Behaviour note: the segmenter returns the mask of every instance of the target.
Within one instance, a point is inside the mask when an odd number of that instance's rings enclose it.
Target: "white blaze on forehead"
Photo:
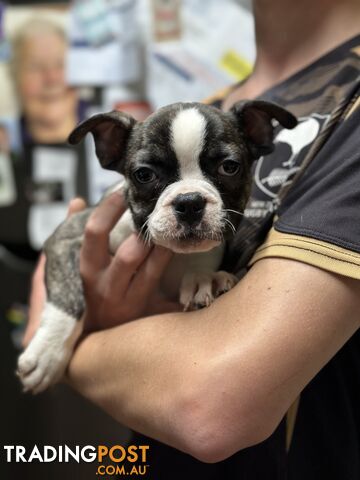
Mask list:
[[[199,157],[204,145],[206,132],[206,119],[195,107],[182,110],[177,114],[172,123],[171,128],[171,140],[173,149],[179,162],[181,178],[204,178],[199,163]]]

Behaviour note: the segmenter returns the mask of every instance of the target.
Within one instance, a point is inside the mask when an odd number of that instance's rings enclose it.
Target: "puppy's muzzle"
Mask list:
[[[190,227],[194,227],[198,225],[201,221],[204,215],[206,204],[206,200],[200,193],[196,192],[192,192],[184,194],[178,194],[175,198],[172,203],[172,207],[177,220],[182,225]]]

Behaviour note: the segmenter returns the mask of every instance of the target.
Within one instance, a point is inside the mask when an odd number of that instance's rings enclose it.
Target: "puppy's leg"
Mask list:
[[[18,373],[24,388],[24,392],[29,390],[35,393],[39,393],[52,384],[60,380],[70,359],[75,344],[82,330],[80,323],[77,319],[67,314],[55,305],[47,301],[42,314],[41,324],[35,335],[30,343],[19,359],[18,364]]]
[[[60,380],[70,359],[74,346],[82,330],[82,326],[79,319],[84,309],[84,301],[81,278],[79,272],[79,262],[80,240],[62,240],[47,249],[46,273],[47,281],[47,300],[42,314],[40,326],[30,343],[18,360],[18,374],[22,382],[25,391],[30,390],[34,393],[38,393],[44,390],[50,385]]]
[[[208,272],[204,273],[198,272],[185,274],[182,281],[180,289],[180,303],[184,306],[184,311],[200,309],[211,304],[214,300],[214,299],[232,289],[238,280],[234,275],[224,271],[220,271],[216,272]]]

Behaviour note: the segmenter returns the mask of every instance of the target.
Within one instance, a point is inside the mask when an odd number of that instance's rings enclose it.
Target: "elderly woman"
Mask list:
[[[27,143],[32,140],[38,143],[61,143],[66,141],[68,135],[82,116],[82,105],[78,100],[77,91],[66,84],[65,73],[65,57],[67,46],[67,42],[64,30],[57,24],[45,19],[34,19],[29,20],[19,29],[13,40],[13,48],[12,71],[22,114],[21,122],[23,142]]]

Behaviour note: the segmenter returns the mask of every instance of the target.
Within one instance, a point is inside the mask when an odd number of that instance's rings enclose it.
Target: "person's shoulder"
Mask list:
[[[239,85],[230,85],[218,90],[211,95],[207,97],[202,100],[202,103],[220,108],[222,107],[223,102],[225,99],[233,89],[237,87]]]
[[[353,105],[349,105],[348,113],[336,127],[322,147],[284,198],[278,211],[278,215],[264,243],[260,246],[252,260],[252,263],[262,258],[273,256],[293,259],[353,278],[360,279],[360,111],[360,100],[355,98]]]

